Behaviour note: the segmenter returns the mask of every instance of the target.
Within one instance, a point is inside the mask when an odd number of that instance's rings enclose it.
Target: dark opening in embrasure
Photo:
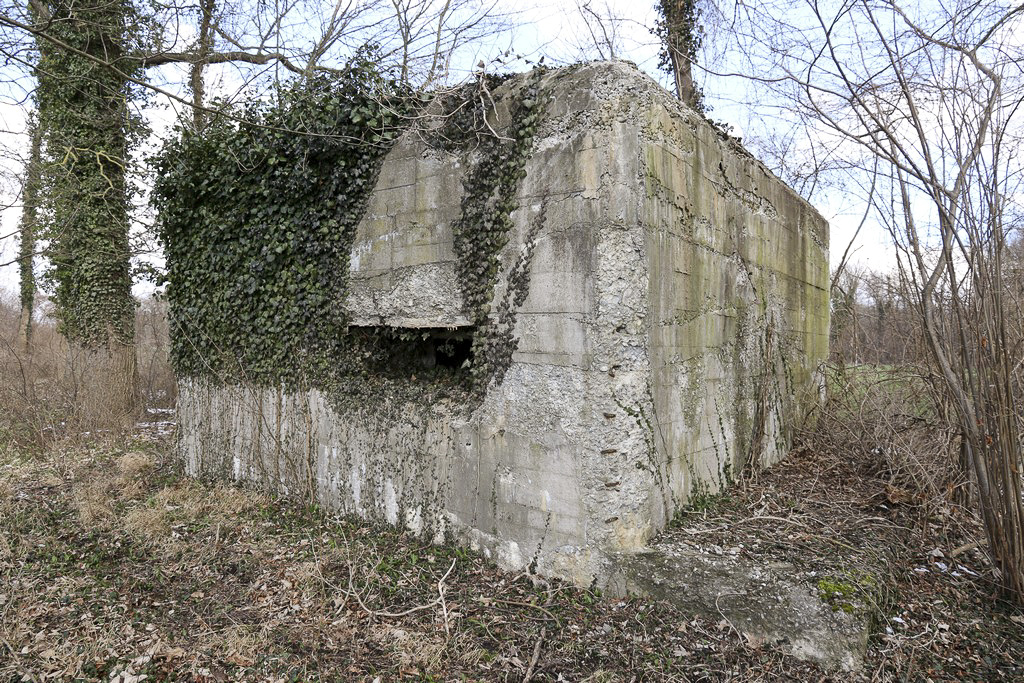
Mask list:
[[[433,328],[378,326],[358,326],[350,329],[367,343],[374,347],[378,361],[386,364],[391,371],[407,371],[411,373],[437,368],[457,373],[467,371],[471,365],[474,327]]]

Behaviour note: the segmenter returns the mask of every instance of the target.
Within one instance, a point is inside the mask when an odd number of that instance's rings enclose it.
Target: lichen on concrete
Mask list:
[[[667,601],[684,611],[721,619],[752,645],[782,645],[799,658],[813,660],[827,668],[851,671],[860,669],[870,631],[871,615],[862,610],[834,609],[829,596],[821,596],[820,584],[832,588],[833,582],[805,576],[793,564],[762,562],[719,547],[715,553],[699,552],[678,544],[660,543],[639,553],[620,555],[617,562],[619,587]]]

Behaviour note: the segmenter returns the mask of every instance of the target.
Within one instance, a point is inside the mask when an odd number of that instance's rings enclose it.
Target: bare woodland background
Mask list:
[[[678,95],[696,109],[708,109],[700,84],[731,78],[750,106],[780,125],[753,132],[744,142],[811,202],[842,194],[890,237],[896,266],[888,273],[855,268],[843,252],[833,280],[833,364],[826,372],[832,396],[806,434],[817,447],[861,449],[905,472],[924,495],[976,509],[983,522],[995,580],[1007,596],[1024,597],[1024,415],[1024,334],[1021,220],[1020,108],[1024,101],[1024,57],[1020,40],[1022,7],[1002,2],[934,2],[908,8],[890,0],[851,0],[797,5],[770,1],[755,6],[691,0],[661,0],[657,25],[649,27]],[[21,208],[22,292],[0,303],[0,438],[19,447],[41,447],[53,439],[125,428],[146,408],[173,406],[174,384],[166,353],[167,325],[160,298],[131,301],[132,271],[152,245],[144,149],[153,144],[143,111],[161,102],[180,124],[200,132],[220,98],[258,98],[280,81],[336,72],[371,44],[375,61],[409,89],[435,92],[479,71],[529,66],[534,59],[517,59],[510,31],[519,19],[507,6],[473,0],[396,0],[392,2],[174,3],[137,7],[126,0],[70,2],[6,3],[0,15],[3,93],[15,129],[5,134],[5,169],[11,205]],[[575,8],[582,20],[576,53],[560,57],[629,57],[621,36],[631,20],[607,5],[580,1]],[[34,288],[39,274],[50,302]]]

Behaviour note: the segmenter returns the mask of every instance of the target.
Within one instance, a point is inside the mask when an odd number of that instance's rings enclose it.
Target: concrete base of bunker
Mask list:
[[[802,575],[791,564],[765,562],[739,556],[706,554],[668,543],[655,545],[641,552],[616,557],[616,577],[612,583],[618,590],[666,601],[687,613],[725,621],[753,646],[780,645],[799,658],[816,662],[826,668],[853,671],[861,668],[873,617],[871,611],[860,606],[855,609],[845,609],[829,604],[818,588],[815,577]]]

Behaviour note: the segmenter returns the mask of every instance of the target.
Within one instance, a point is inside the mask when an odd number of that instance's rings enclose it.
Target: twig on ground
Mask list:
[[[528,683],[532,680],[540,655],[543,642],[546,635],[546,626],[541,628],[541,630],[537,640],[534,646],[533,653],[523,680],[523,683]]]
[[[953,560],[960,555],[975,549],[983,545],[987,545],[986,541],[984,539],[967,543],[951,551],[949,557]]]
[[[445,581],[455,566],[456,562],[456,558],[453,558],[450,566],[448,570],[437,583],[437,587],[443,616],[446,635],[450,636],[451,634],[447,606],[444,595],[445,591]]]
[[[695,530],[683,528],[683,531],[689,535],[697,535],[717,532],[749,522],[762,520],[783,522],[805,528],[811,528],[806,524],[795,519],[766,515],[758,515],[735,521],[722,526],[709,529],[699,529]]]
[[[487,598],[477,597],[477,600],[485,603],[490,602],[495,603],[499,603],[511,606],[528,607],[538,610],[544,613],[560,627],[561,627],[561,622],[552,612],[543,606],[525,602],[505,600],[496,598]]]
[[[349,575],[348,590],[341,589],[347,596],[354,597],[362,609],[370,616],[388,618],[398,618],[434,607],[441,603],[444,610],[446,631],[450,633],[447,615],[447,609],[444,600],[444,582],[455,567],[456,559],[454,558],[447,572],[442,577],[438,583],[439,597],[429,603],[412,607],[401,612],[388,612],[370,609],[364,602],[361,596],[354,586],[354,568],[351,562],[347,563]]]
[[[736,628],[732,622],[724,613],[719,604],[720,597],[731,596],[741,596],[741,593],[723,593],[717,595],[715,599],[715,607],[722,619],[726,622],[741,644],[746,650],[747,644],[742,634]]]
[[[532,679],[538,663],[543,643],[547,633],[547,627],[543,626],[535,643],[530,661],[523,679],[523,683],[529,683]],[[553,594],[551,590],[548,590],[546,600],[542,609],[549,614],[551,613],[545,608],[552,604],[553,600]],[[557,619],[554,620],[559,623]]]

